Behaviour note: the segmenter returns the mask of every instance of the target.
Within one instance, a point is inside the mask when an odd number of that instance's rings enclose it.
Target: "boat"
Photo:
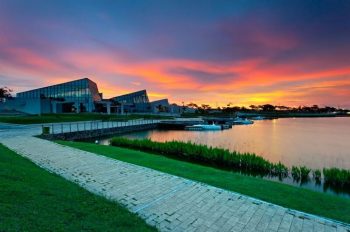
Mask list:
[[[236,125],[247,125],[252,124],[255,122],[246,118],[245,119],[237,117],[233,120],[233,124]]]
[[[266,118],[262,116],[255,116],[257,117],[253,117],[250,119],[255,120],[263,120]]]
[[[212,124],[211,125],[207,124],[195,124],[197,125],[187,126],[184,128],[187,130],[220,130],[223,128],[220,125]]]

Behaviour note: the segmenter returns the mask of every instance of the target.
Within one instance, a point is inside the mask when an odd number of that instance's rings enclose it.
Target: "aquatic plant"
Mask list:
[[[272,175],[276,175],[282,177],[287,177],[288,175],[289,170],[288,169],[285,165],[280,162],[278,163],[273,165],[272,172],[271,170]]]
[[[289,170],[283,163],[273,163],[263,158],[252,153],[242,153],[225,149],[217,148],[209,146],[197,144],[190,142],[171,141],[167,142],[156,142],[149,139],[129,139],[121,137],[116,137],[112,139],[110,145],[115,146],[130,148],[138,150],[146,151],[178,159],[206,165],[228,170],[232,170],[257,175],[268,175],[277,176],[281,178],[287,177],[289,174]],[[323,173],[325,180],[328,184],[344,187],[345,186],[350,186],[350,171],[348,170],[333,168],[323,169]],[[311,170],[305,166],[298,167],[296,166],[292,166],[291,173],[293,179],[297,181],[307,181]],[[313,175],[316,180],[320,181],[321,177],[321,170],[314,170]]]
[[[299,168],[300,172],[300,176],[302,180],[307,180],[309,176],[309,174],[311,170],[312,169],[310,169],[305,166],[302,166]]]
[[[111,140],[111,146],[118,146],[153,152],[160,154],[190,161],[223,168],[228,169],[251,173],[268,175],[269,174],[283,176],[287,176],[288,172],[288,168],[281,163],[275,164],[268,161],[261,157],[251,153],[246,153],[232,152],[226,149],[215,148],[189,142],[170,141],[168,142],[155,142],[148,139],[136,140],[132,140],[120,137],[116,137]]]
[[[324,168],[323,171],[324,178],[326,183],[333,185],[345,187],[343,186],[350,186],[350,172],[349,170],[334,168]]]
[[[292,166],[291,174],[292,174],[293,179],[299,181],[300,177],[301,177],[301,173],[300,168],[296,166]]]
[[[313,171],[313,176],[316,181],[320,181],[321,179],[321,171],[317,169]]]

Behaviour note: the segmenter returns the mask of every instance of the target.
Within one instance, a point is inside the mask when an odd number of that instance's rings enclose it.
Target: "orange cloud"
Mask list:
[[[208,103],[212,105],[224,106],[229,102],[239,105],[244,105],[269,103],[297,105],[309,103],[314,104],[328,103],[319,94],[327,94],[339,102],[338,96],[350,96],[349,89],[343,88],[334,93],[335,88],[346,85],[350,86],[350,67],[341,67],[330,69],[322,69],[322,67],[315,71],[307,71],[307,65],[298,62],[275,65],[264,65],[267,61],[261,58],[222,63],[182,59],[169,59],[141,61],[124,60],[122,55],[96,52],[80,51],[61,52],[59,59],[70,65],[63,65],[28,49],[17,48],[6,51],[12,56],[12,61],[0,66],[4,72],[19,75],[25,74],[31,78],[35,77],[40,78],[45,85],[67,81],[82,77],[89,77],[97,82],[105,98],[111,97],[133,91],[137,88],[143,88],[143,83],[147,84],[150,97],[156,99],[168,97],[177,103],[195,101],[199,103]],[[210,79],[210,83],[201,80],[197,77],[183,73],[174,73],[168,71],[180,68],[205,73]],[[220,77],[224,75],[228,75],[223,82]],[[287,84],[296,82],[291,87]],[[304,67],[303,71],[297,67]],[[314,97],[309,95],[314,92]],[[347,104],[343,100],[341,104]]]

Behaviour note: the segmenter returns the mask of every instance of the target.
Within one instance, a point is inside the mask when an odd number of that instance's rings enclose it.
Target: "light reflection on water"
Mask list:
[[[170,130],[156,130],[136,132],[127,134],[121,136],[134,139],[139,139],[148,138],[152,140],[161,142],[174,140],[183,141],[191,141],[195,143],[224,148],[241,152],[250,152],[261,156],[273,162],[281,162],[290,167],[293,165],[304,165],[313,169],[321,169],[324,167],[334,167],[350,169],[350,118],[291,118],[287,119],[283,119],[256,121],[253,125],[245,125],[235,126],[231,129],[220,131],[192,131]],[[337,194],[333,189],[325,189],[324,185],[316,185],[315,182],[302,183],[303,187],[333,194]],[[302,184],[294,182],[290,177],[282,181],[286,183],[300,186]],[[109,144],[109,138],[99,140],[100,144]],[[348,198],[350,195],[346,193],[337,193]],[[272,180],[279,181],[275,178],[267,178]]]
[[[136,132],[124,135],[124,137],[133,138],[149,138],[154,141],[159,141],[161,142],[174,140],[183,141],[190,141],[201,144],[243,152],[251,152],[263,157],[273,162],[280,161],[288,166],[297,165],[304,165],[314,169],[326,167],[334,167],[350,169],[350,118],[293,118],[291,119],[282,119],[257,121],[252,125],[245,125],[235,126],[231,129],[220,131],[196,131],[156,130]],[[104,144],[108,144],[108,139],[104,139],[99,142]]]

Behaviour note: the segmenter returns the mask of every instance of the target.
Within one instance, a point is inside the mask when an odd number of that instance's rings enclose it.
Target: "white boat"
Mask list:
[[[254,120],[262,120],[266,119],[262,116],[257,116],[250,119]]]
[[[243,118],[236,117],[233,122],[233,124],[238,125],[247,125],[255,123],[251,120],[246,119],[248,118],[243,119]]]
[[[185,127],[189,130],[220,130],[222,129],[220,125],[210,124],[212,125],[206,124],[197,124],[195,125],[187,127],[189,128]]]

